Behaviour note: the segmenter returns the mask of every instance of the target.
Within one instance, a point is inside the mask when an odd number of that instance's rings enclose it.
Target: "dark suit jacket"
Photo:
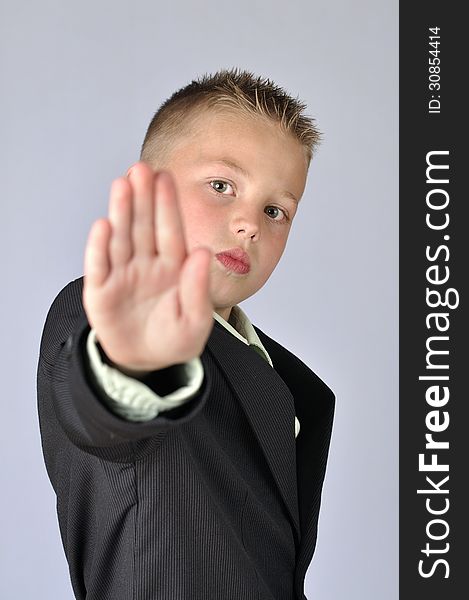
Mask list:
[[[128,422],[109,411],[87,363],[85,345],[90,328],[82,304],[83,277],[68,284],[55,299],[49,311],[42,336],[37,379],[40,428],[47,471],[55,491],[60,530],[76,598],[94,600],[304,600],[304,578],[316,544],[319,507],[331,433],[335,397],[329,388],[297,357],[256,328],[257,333],[272,359],[274,368],[216,321],[201,358],[205,375],[201,390],[192,400],[145,423]],[[173,370],[148,375],[144,382],[158,392]],[[302,427],[295,441],[294,414]]]

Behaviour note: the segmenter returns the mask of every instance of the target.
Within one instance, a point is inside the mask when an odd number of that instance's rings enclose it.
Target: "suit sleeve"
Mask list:
[[[131,422],[114,413],[109,407],[105,395],[95,379],[86,356],[86,342],[91,329],[82,305],[82,286],[75,280],[66,286],[55,299],[48,313],[42,334],[37,377],[38,404],[41,429],[44,444],[54,437],[55,427],[60,427],[72,443],[86,452],[114,460],[128,460],[140,442],[162,440],[170,430],[190,421],[201,411],[209,395],[210,381],[205,366],[202,382],[198,391],[191,399],[176,407],[165,411],[149,421]],[[144,380],[145,385],[156,394],[164,389],[170,389],[180,377],[181,364],[164,370],[149,373]],[[203,354],[201,360],[203,366],[204,360]]]

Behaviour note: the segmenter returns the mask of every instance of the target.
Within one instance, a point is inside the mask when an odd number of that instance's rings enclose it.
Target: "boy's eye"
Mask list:
[[[284,221],[289,221],[288,217],[285,212],[281,209],[275,206],[268,206],[265,210],[266,214],[274,220],[279,222]],[[282,217],[279,220],[278,216]]]
[[[226,192],[228,188],[232,188],[231,184],[228,183],[222,180],[214,180],[210,181],[210,184],[214,190],[220,193],[222,193]]]
[[[265,208],[264,212],[269,216],[271,220],[277,222],[275,223],[281,224],[290,222],[290,219],[285,211],[282,209],[273,205],[270,205]],[[223,180],[210,180],[210,185],[217,193],[221,194],[225,194],[230,187],[234,195],[233,185]]]

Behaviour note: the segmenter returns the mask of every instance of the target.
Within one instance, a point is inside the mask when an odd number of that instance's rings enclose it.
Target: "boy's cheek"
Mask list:
[[[192,220],[188,219],[187,225],[185,229],[185,233],[187,249],[190,250],[202,245],[207,246],[214,251],[219,249],[214,247],[213,241],[210,236],[210,227],[208,222],[201,222],[202,216],[195,216]]]
[[[209,217],[201,211],[195,206],[189,206],[185,205],[181,207],[181,217],[187,245],[192,248],[198,245],[208,243],[207,235],[210,230],[209,223]]]
[[[225,248],[226,244],[229,244],[229,230],[223,231],[223,225],[216,217],[216,215],[210,214],[210,211],[194,209],[185,214],[183,218],[183,222],[186,239],[186,243],[189,249],[202,245],[205,245],[215,251],[219,251]]]

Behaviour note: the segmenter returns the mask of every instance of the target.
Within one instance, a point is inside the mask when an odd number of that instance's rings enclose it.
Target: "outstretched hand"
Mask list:
[[[188,254],[186,246],[175,186],[170,174],[166,172],[155,172],[145,163],[140,162],[133,166],[127,178],[122,177],[113,181],[110,194],[108,219],[98,219],[91,227],[85,249],[83,303],[90,325],[96,330],[97,338],[108,358],[122,371],[135,375],[185,362],[201,354],[213,326],[212,307],[209,291],[209,269],[212,253],[210,249],[199,247]]]

